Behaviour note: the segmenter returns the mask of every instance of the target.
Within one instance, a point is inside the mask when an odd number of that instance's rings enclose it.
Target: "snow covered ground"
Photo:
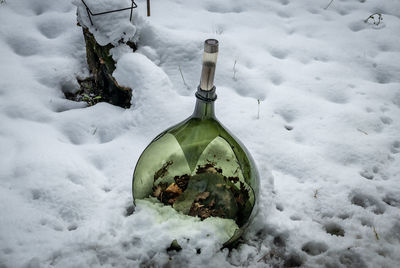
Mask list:
[[[82,31],[76,24],[76,6],[66,0],[7,0],[0,5],[0,193],[0,267],[125,267],[129,266],[158,267],[302,266],[309,267],[400,267],[400,2],[396,0],[333,0],[330,6],[328,0],[254,0],[250,1],[228,0],[174,0],[152,1],[152,17],[145,17],[145,0],[138,0],[134,16],[135,27],[125,24],[127,35],[138,39],[138,53],[131,53],[121,45],[112,52],[118,63],[114,75],[120,84],[133,88],[132,108],[125,110],[102,102],[91,107],[64,99],[64,93],[77,90],[76,76],[88,76]],[[154,216],[140,208],[127,217],[127,209],[132,203],[131,178],[136,161],[145,147],[160,131],[190,115],[195,101],[194,93],[199,81],[203,40],[215,37],[221,43],[216,80],[218,99],[216,105],[218,118],[246,144],[256,161],[261,175],[260,211],[238,249],[218,251],[218,245],[204,241],[190,241],[180,253],[166,251],[169,243],[162,225],[147,223]],[[130,16],[127,12],[94,18],[94,24],[103,25],[117,16]],[[384,18],[378,25],[363,21],[377,11]],[[274,193],[271,197],[268,170],[274,175]],[[179,68],[183,73],[187,86],[183,82]]]

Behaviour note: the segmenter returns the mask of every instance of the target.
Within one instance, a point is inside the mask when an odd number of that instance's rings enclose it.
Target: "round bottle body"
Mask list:
[[[224,245],[228,245],[236,241],[241,235],[255,213],[256,205],[258,199],[259,183],[259,176],[255,165],[250,155],[244,146],[213,116],[202,118],[192,116],[186,120],[168,129],[156,137],[143,152],[139,159],[134,172],[132,187],[134,200],[145,199],[162,203],[185,215],[198,217],[202,220],[212,217],[233,220],[235,227],[230,224],[229,234],[227,241],[223,241]]]

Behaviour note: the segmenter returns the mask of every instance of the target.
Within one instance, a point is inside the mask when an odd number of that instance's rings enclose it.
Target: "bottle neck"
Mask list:
[[[215,86],[210,90],[202,90],[199,86],[195,95],[196,97],[196,103],[194,112],[192,116],[192,117],[196,118],[205,119],[214,118],[215,120],[215,116],[214,103],[217,97],[216,92],[215,94],[216,90]]]
[[[212,101],[208,102],[197,98],[196,101],[195,108],[192,117],[194,118],[198,118],[203,120],[206,119],[211,119],[211,118],[215,119],[215,113],[214,102],[216,101]]]
[[[218,41],[214,39],[207,39],[204,44],[203,63],[201,79],[200,80],[200,84],[197,89],[196,96],[197,99],[195,109],[192,118],[207,119],[215,119],[214,104],[217,97],[216,93],[216,89],[214,85],[214,81],[215,71],[218,53]]]

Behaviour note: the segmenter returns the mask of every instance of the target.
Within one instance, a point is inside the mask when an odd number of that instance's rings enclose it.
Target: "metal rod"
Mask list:
[[[132,1],[130,15],[130,22],[132,22],[132,16],[134,6],[133,8],[133,6],[134,2]]]
[[[102,15],[110,13],[123,11],[126,10],[133,9],[130,7],[126,8],[125,8],[109,11],[97,13],[92,13],[93,16]]]
[[[150,0],[147,0],[147,15],[149,18],[150,14]]]
[[[89,19],[92,25],[93,25],[93,23],[91,17],[89,8],[86,8]]]
[[[133,1],[135,0],[131,0],[131,7],[124,8],[108,11],[97,13],[93,13],[85,2],[84,0],[81,0],[84,5],[85,5],[88,16],[91,23],[93,26],[93,22],[91,16],[103,15],[106,14],[111,13],[118,12],[126,10],[131,10],[130,15],[130,21],[132,21],[132,17],[133,9],[136,8],[137,8],[137,4]],[[149,4],[149,0],[147,0],[148,2]]]
[[[83,3],[87,9],[87,10],[91,11],[90,10],[86,3],[82,0]]]

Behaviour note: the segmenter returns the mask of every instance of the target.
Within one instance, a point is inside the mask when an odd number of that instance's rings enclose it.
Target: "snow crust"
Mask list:
[[[114,76],[120,84],[133,88],[132,108],[126,110],[103,103],[91,107],[64,99],[64,93],[78,90],[76,76],[88,76],[82,32],[76,25],[76,7],[80,1],[42,0],[8,0],[0,5],[0,226],[0,267],[163,267],[242,267],[291,266],[318,267],[398,267],[400,263],[400,125],[400,3],[396,0],[336,0],[327,8],[329,1],[254,0],[245,2],[236,0],[211,1],[179,0],[152,1],[152,17],[145,18],[145,0],[138,0],[133,24],[129,22],[129,11],[95,17],[92,31],[102,44],[119,42],[122,29],[125,38],[138,40],[138,52],[133,54],[122,44],[111,51],[118,61]],[[262,178],[258,213],[239,247],[232,250],[220,250],[214,239],[190,240],[180,252],[166,251],[171,241],[150,212],[139,205],[131,215],[131,178],[136,161],[148,143],[164,129],[190,115],[195,101],[194,93],[199,81],[203,40],[216,37],[220,43],[216,80],[218,99],[216,103],[217,116],[247,147],[255,159]],[[126,4],[130,1],[89,1],[102,9]],[[378,25],[363,20],[377,11],[385,19]],[[87,26],[89,21],[80,13],[80,22]],[[269,169],[274,177],[274,193],[270,192],[272,181]]]

